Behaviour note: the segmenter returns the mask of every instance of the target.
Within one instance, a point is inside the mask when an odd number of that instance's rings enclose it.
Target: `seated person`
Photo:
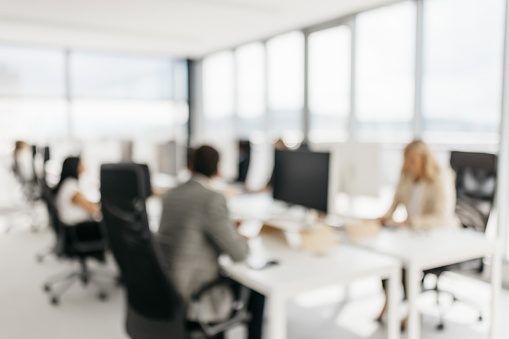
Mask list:
[[[70,157],[64,160],[60,181],[54,189],[53,193],[55,197],[55,202],[59,215],[60,221],[68,226],[78,226],[77,233],[82,241],[102,239],[102,235],[100,230],[100,226],[96,220],[101,217],[99,204],[88,201],[80,191],[79,182],[79,176],[86,170],[81,162],[79,157]]]
[[[32,149],[30,145],[23,141],[15,141],[15,147],[13,156],[14,166],[13,164],[14,171],[17,176],[22,183],[26,183],[30,182],[34,180],[34,173],[33,162]]]
[[[383,225],[391,225],[397,227],[408,227],[416,229],[456,228],[460,226],[459,220],[455,214],[456,194],[453,170],[447,168],[443,168],[438,164],[427,145],[423,141],[417,140],[407,145],[404,150],[404,161],[401,173],[392,204],[388,211],[380,220]],[[392,218],[394,212],[399,205],[403,205],[406,209],[408,217],[404,222],[395,222]],[[377,320],[381,320],[387,305],[386,303]]]
[[[405,147],[404,154],[404,162],[403,166],[392,204],[387,213],[380,219],[383,224],[391,224],[396,226],[409,227],[416,229],[426,229],[452,227],[459,227],[459,220],[455,214],[456,196],[454,177],[452,170],[448,168],[442,168],[437,162],[426,144],[417,139]],[[400,204],[405,206],[408,217],[403,223],[397,223],[392,220],[393,213]]]
[[[208,188],[210,179],[216,175],[219,155],[216,150],[208,146],[203,146],[195,150],[192,165],[193,176],[189,181],[167,192],[163,198],[163,208],[160,226],[157,237],[160,244],[169,275],[173,280],[177,290],[185,302],[189,302],[192,295],[208,284],[216,280],[220,277],[218,258],[222,253],[226,253],[235,261],[240,261],[246,259],[249,250],[246,242],[236,231],[232,222],[229,218],[225,196]],[[234,291],[223,285],[211,290],[202,298],[200,304],[207,321],[212,322],[218,322],[225,319],[230,315]],[[261,338],[261,331],[264,300],[264,296],[252,291],[248,307],[252,316],[249,326],[249,339]],[[187,318],[191,321],[197,321],[193,309],[189,308]],[[216,338],[223,338],[222,334]]]

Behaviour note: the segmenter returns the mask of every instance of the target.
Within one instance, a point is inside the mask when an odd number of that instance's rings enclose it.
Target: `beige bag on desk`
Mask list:
[[[318,223],[312,230],[292,230],[284,229],[275,225],[264,224],[259,234],[273,237],[285,242],[289,247],[296,248],[308,251],[320,253],[325,251],[330,248],[336,246],[339,242],[339,238],[332,227],[324,223]]]
[[[357,239],[377,236],[380,232],[382,227],[379,221],[375,220],[359,220],[354,222],[346,224],[345,227],[347,233],[349,237]]]

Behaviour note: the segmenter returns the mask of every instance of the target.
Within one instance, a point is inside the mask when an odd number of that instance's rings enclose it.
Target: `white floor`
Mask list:
[[[48,257],[42,264],[35,261],[36,253],[45,249],[52,243],[52,232],[47,228],[35,232],[31,231],[23,218],[18,216],[13,218],[0,217],[0,339],[29,339],[33,338],[72,339],[115,339],[126,338],[123,328],[124,300],[122,290],[109,283],[109,299],[103,302],[97,299],[95,290],[90,286],[75,285],[64,295],[59,306],[52,306],[42,288],[44,280],[53,274],[72,268],[71,264]],[[336,286],[301,296],[288,304],[288,330],[290,339],[333,338],[385,338],[385,327],[373,321],[383,302],[379,280],[375,278],[357,282],[349,288],[349,302],[343,303],[346,287]],[[448,308],[445,332],[436,332],[435,327],[437,320],[433,294],[422,297],[423,323],[423,338],[459,338],[463,339],[488,338],[487,321],[477,322],[474,310],[462,303],[456,303],[451,307],[446,299],[444,303]],[[489,300],[489,288],[487,284],[451,276],[445,281],[470,301],[487,308]],[[500,314],[500,339],[509,338],[509,324],[504,318],[509,312],[509,291],[503,290]],[[20,224],[5,234],[6,222]],[[235,331],[229,334],[230,339],[242,338],[241,331]],[[110,260],[109,269],[115,269]]]

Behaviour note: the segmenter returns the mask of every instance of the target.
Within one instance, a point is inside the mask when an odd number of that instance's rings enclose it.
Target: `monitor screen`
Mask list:
[[[330,153],[312,152],[305,150],[292,151],[286,150],[275,150],[273,194],[274,199],[318,210],[318,211],[327,212],[328,202],[329,170]]]

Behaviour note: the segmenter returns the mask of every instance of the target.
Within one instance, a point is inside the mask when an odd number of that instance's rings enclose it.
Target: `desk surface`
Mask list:
[[[377,236],[370,238],[359,239],[351,241],[353,244],[395,257],[401,260],[404,264],[417,263],[424,268],[432,268],[455,263],[485,256],[495,248],[497,242],[486,239],[485,235],[481,233],[469,230],[462,229],[450,230],[415,231],[406,229],[383,229]]]
[[[273,236],[263,236],[258,239],[263,242],[264,255],[269,259],[276,259],[280,264],[259,270],[251,269],[246,263],[231,263],[222,257],[221,263],[224,271],[234,279],[259,292],[268,296],[274,293],[281,293],[290,296],[316,288],[350,281],[371,275],[387,277],[391,270],[399,269],[400,265],[398,260],[385,255],[377,254],[371,251],[346,244],[341,244],[334,248],[330,249],[323,254],[317,254],[289,248],[283,240]]]

